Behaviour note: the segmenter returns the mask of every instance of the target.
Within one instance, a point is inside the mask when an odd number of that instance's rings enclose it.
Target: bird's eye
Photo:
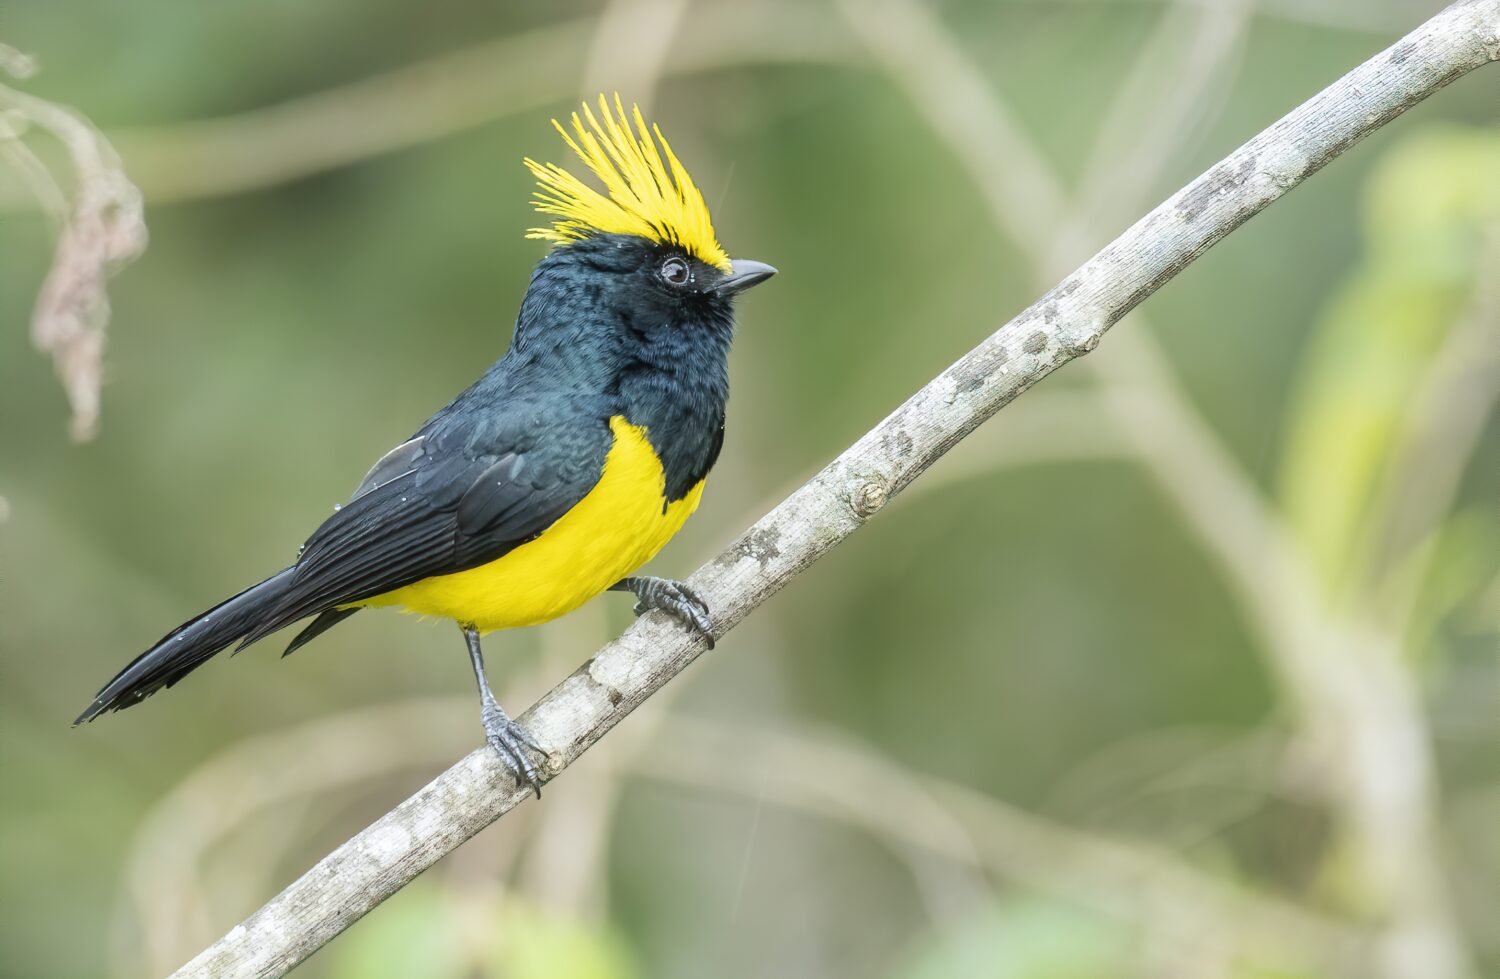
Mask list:
[[[668,284],[678,288],[685,285],[691,280],[691,271],[687,262],[682,258],[673,256],[665,260],[660,267],[659,274],[662,280]]]

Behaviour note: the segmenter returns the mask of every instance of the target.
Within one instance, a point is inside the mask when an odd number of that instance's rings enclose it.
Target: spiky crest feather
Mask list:
[[[604,95],[599,95],[599,116],[584,102],[582,119],[576,111],[571,116],[572,133],[554,118],[553,124],[569,147],[605,185],[606,197],[560,166],[527,158],[524,162],[538,180],[539,188],[532,200],[538,212],[559,218],[550,227],[529,229],[528,237],[564,244],[602,233],[631,234],[678,247],[709,264],[729,272],[730,259],[716,238],[704,198],[656,125],[648,126],[636,104],[628,116],[617,93],[612,110]]]

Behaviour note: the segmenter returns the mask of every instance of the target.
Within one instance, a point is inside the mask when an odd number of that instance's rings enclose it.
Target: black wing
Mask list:
[[[606,410],[591,404],[510,404],[499,417],[476,417],[469,411],[436,418],[418,436],[391,451],[374,466],[351,499],[308,538],[276,607],[241,643],[241,648],[302,618],[367,599],[429,577],[465,570],[494,560],[538,535],[577,504],[596,484],[613,439]]]

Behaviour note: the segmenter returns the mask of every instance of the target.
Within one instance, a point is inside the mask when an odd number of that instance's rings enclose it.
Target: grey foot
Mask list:
[[[540,800],[542,783],[540,770],[531,760],[531,753],[535,752],[545,758],[548,754],[519,723],[509,718],[497,705],[487,705],[482,708],[482,720],[488,744],[497,752],[519,782],[524,781]]]
[[[540,772],[531,760],[528,750],[546,757],[548,753],[525,729],[506,715],[499,705],[487,682],[479,632],[473,626],[460,626],[465,638],[481,699],[481,717],[488,743],[500,756],[502,761],[512,772],[518,783],[525,781],[540,800],[541,792]]]
[[[686,627],[697,632],[704,638],[709,649],[714,649],[715,642],[708,605],[684,582],[650,576],[638,576],[624,579],[610,589],[617,591],[628,591],[636,595],[638,600],[634,610],[637,616],[652,609],[660,609]]]

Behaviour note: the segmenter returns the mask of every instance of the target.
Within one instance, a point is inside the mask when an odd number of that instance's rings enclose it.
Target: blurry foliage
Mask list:
[[[1370,556],[1359,550],[1380,481],[1388,475],[1414,392],[1446,334],[1483,276],[1500,275],[1500,269],[1480,265],[1490,254],[1484,237],[1500,225],[1500,131],[1451,128],[1431,129],[1396,146],[1371,176],[1364,196],[1362,254],[1312,328],[1296,394],[1288,414],[1280,486],[1286,512],[1334,592],[1346,584],[1353,563]]]
[[[1012,899],[975,911],[972,916],[947,928],[923,942],[911,954],[909,964],[893,972],[891,979],[1108,979],[1131,973],[1139,950],[1133,948],[1132,936],[1119,922],[1085,914],[1068,907],[1038,900]]]
[[[617,935],[573,920],[518,898],[497,900],[467,895],[460,890],[444,891],[427,882],[418,882],[328,950],[330,979],[600,979],[636,979],[639,975],[628,949]]]
[[[153,249],[115,281],[101,439],[83,448],[66,440],[66,402],[24,331],[52,246],[41,215],[0,210],[0,764],[0,977],[138,976],[139,931],[157,926],[183,958],[431,773],[405,771],[247,820],[266,831],[215,854],[213,882],[183,921],[153,922],[151,900],[120,897],[137,826],[196,767],[258,733],[397,698],[470,693],[469,669],[451,628],[396,615],[360,616],[286,663],[269,647],[217,662],[143,708],[70,733],[66,723],[120,663],[186,615],[288,561],[303,536],[369,465],[499,353],[535,258],[523,155],[557,152],[547,119],[571,98],[404,151],[241,196],[148,208]],[[1327,827],[1282,752],[1283,694],[1249,623],[1198,542],[1133,464],[1115,458],[984,469],[1088,374],[1065,371],[974,435],[876,523],[830,555],[665,692],[678,709],[773,727],[789,722],[852,731],[889,763],[955,780],[1046,819],[1159,847],[1203,872],[1291,902],[1308,900]],[[705,792],[613,791],[600,766],[645,718],[633,718],[546,794],[448,859],[297,971],[310,979],[472,976],[689,977],[840,976],[1086,979],[1166,974],[1138,924],[1175,910],[1139,907],[1128,924],[1032,896],[969,897],[937,868],[926,884],[864,833]],[[810,64],[700,71],[663,84],[654,110],[715,207],[716,224],[731,252],[775,262],[784,274],[744,303],[725,452],[701,512],[651,570],[679,575],[1035,295],[1023,249],[994,232],[965,177],[897,88],[862,65]],[[1150,301],[1151,321],[1213,431],[1280,503],[1336,596],[1366,573],[1366,535],[1412,390],[1482,277],[1474,245],[1500,194],[1493,77],[1453,85],[1214,249]],[[40,55],[34,94],[82,109],[109,134],[268,106],[561,17],[597,13],[598,3],[552,8],[375,0],[219,4],[25,0],[5,6],[0,39]],[[1433,545],[1410,630],[1425,674],[1457,904],[1483,971],[1500,968],[1496,646],[1500,535],[1494,516],[1500,433],[1491,417]],[[1085,166],[1100,117],[1166,8],[1147,2],[945,0],[938,10],[1066,179]],[[1223,98],[1151,180],[1158,199],[1388,39],[1368,18],[1411,24],[1440,4],[1329,0],[1306,18],[1254,17],[1236,76],[1202,83]],[[558,678],[629,620],[628,602],[607,598],[559,624],[504,636],[492,655],[510,706]],[[477,729],[403,731],[449,758],[477,745]],[[15,201],[12,172],[0,166],[0,201]],[[1273,979],[1232,964],[1232,979]],[[1129,216],[1155,201],[1119,202]]]
[[[1409,631],[1419,650],[1431,656],[1443,647],[1430,645],[1430,638],[1445,626],[1465,635],[1487,635],[1495,628],[1498,607],[1493,594],[1486,594],[1484,586],[1495,574],[1495,555],[1500,554],[1500,524],[1496,521],[1493,507],[1473,506],[1456,511],[1439,530],[1432,544],[1434,549],[1433,569],[1425,578]]]

